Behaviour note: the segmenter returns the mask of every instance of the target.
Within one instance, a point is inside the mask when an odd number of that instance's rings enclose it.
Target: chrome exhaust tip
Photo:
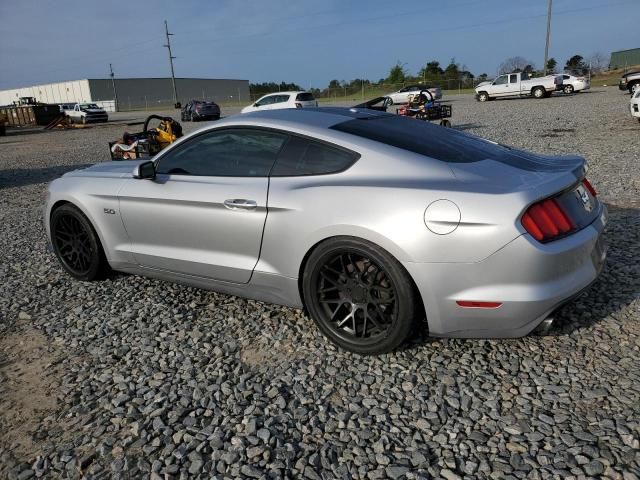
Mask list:
[[[553,317],[547,317],[538,325],[534,331],[535,334],[541,336],[548,335],[552,328],[555,320]]]

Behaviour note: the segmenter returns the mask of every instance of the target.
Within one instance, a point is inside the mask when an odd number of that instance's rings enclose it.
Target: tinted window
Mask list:
[[[160,159],[157,168],[158,173],[183,175],[214,176],[259,177],[268,175],[279,152],[287,137],[282,134],[251,129],[225,129],[204,133],[186,142],[176,148]]]
[[[306,92],[305,93],[301,93],[297,94],[296,99],[296,100],[301,101],[311,101],[315,100],[315,99],[312,93]]]
[[[347,169],[359,158],[358,154],[322,143],[297,137],[291,137],[287,143],[277,161],[271,174],[273,176],[290,176],[317,175],[335,173]]]
[[[275,103],[276,99],[276,95],[273,95],[265,97],[257,102],[256,101],[256,106],[262,106],[271,104]]]
[[[457,163],[470,163],[489,159],[504,163],[518,168],[532,170],[540,170],[545,158],[530,153],[510,148],[484,140],[480,138],[451,129],[443,128],[430,123],[392,115],[385,115],[376,118],[368,119],[354,119],[329,127],[332,129],[362,137],[446,162]],[[544,168],[553,169],[552,163]]]
[[[517,83],[517,76],[516,74],[512,74],[511,76],[510,74],[510,78],[509,82],[512,83]]]

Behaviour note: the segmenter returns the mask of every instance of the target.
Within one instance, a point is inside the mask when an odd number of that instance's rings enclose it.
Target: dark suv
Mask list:
[[[220,107],[214,102],[209,102],[197,100],[191,100],[181,109],[181,121],[218,120],[220,117]]]

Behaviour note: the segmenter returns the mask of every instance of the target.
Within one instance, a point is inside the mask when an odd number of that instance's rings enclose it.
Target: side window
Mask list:
[[[510,77],[509,82],[512,83],[517,83],[517,74],[512,74],[508,77]]]
[[[274,103],[276,95],[271,95],[266,97],[265,97],[260,100],[256,103],[256,106],[263,106],[268,105]]]
[[[273,103],[283,103],[288,101],[290,97],[289,95],[278,95],[275,102]]]
[[[159,159],[156,169],[159,174],[191,175],[198,176],[267,177],[287,136],[283,134],[255,129],[219,129],[202,134],[182,144]]]
[[[506,84],[508,79],[507,75],[502,75],[495,79],[493,83],[495,85],[502,85]]]
[[[285,146],[272,171],[270,176],[299,176],[328,174],[342,171],[350,167],[360,157],[356,153],[322,143],[298,137],[292,136]]]
[[[569,80],[570,78],[570,76],[568,75],[563,75],[563,80]]]

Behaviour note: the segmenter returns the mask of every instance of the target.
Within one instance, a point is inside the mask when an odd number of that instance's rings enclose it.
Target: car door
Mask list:
[[[520,93],[520,84],[518,76],[518,74],[509,74],[508,77],[508,81],[506,89],[506,94],[511,95],[516,95]]]
[[[156,179],[150,180],[128,179],[119,193],[121,216],[130,240],[129,249],[136,263],[143,267],[226,282],[247,283],[258,260],[267,210],[268,174],[287,136],[283,134],[254,128],[221,128],[206,131],[179,144],[156,160]]]
[[[503,96],[507,95],[509,86],[508,81],[509,80],[508,75],[501,75],[494,80],[489,91],[490,95],[496,97]]]

